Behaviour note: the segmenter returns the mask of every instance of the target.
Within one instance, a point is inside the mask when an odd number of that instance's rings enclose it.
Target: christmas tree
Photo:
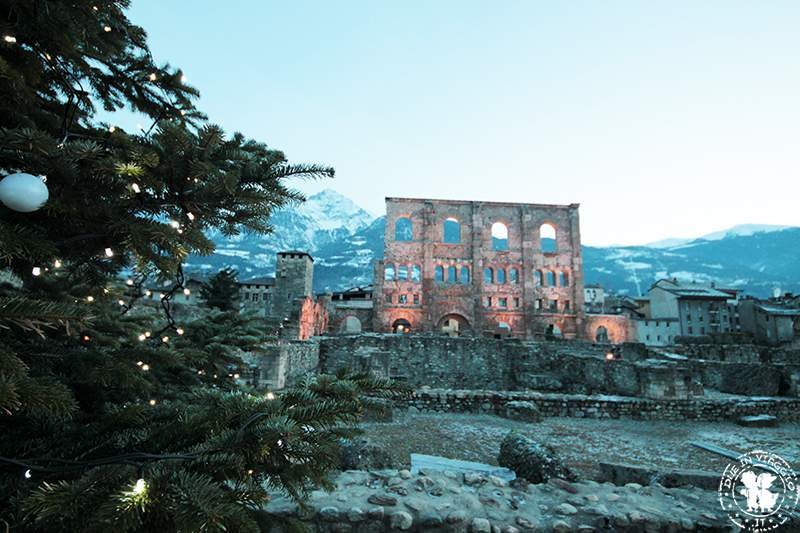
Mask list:
[[[192,102],[199,93],[186,83],[180,69],[155,63],[147,47],[145,31],[126,20],[127,2],[61,2],[1,0],[0,14],[0,176],[17,175],[0,186],[0,259],[5,270],[0,282],[0,531],[262,531],[270,522],[262,510],[270,489],[282,489],[299,498],[314,486],[326,486],[326,474],[337,465],[340,438],[352,433],[368,397],[388,396],[399,389],[390,383],[365,376],[315,376],[280,394],[256,394],[238,385],[239,352],[256,349],[265,336],[258,322],[231,312],[214,311],[201,321],[182,323],[175,317],[172,296],[187,291],[181,266],[189,254],[208,254],[214,249],[206,234],[212,227],[230,236],[242,231],[269,233],[269,214],[303,198],[286,184],[289,179],[333,176],[332,168],[290,164],[281,152],[208,123]],[[133,132],[96,120],[98,107],[112,112],[125,107],[150,119],[142,131]],[[141,293],[148,278],[165,283],[159,314],[139,313]]]

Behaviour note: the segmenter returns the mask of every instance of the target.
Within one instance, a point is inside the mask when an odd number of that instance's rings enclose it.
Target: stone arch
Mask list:
[[[556,323],[552,323],[547,325],[545,332],[545,336],[548,338],[563,338],[563,333],[560,327]]]
[[[595,342],[600,343],[610,343],[610,337],[608,329],[603,325],[601,325],[596,328],[595,333]]]
[[[450,244],[461,244],[461,225],[457,218],[449,217],[443,221],[443,242]]]
[[[498,221],[493,223],[491,227],[491,231],[492,249],[496,251],[508,251],[508,234],[509,236],[508,227],[503,223]]]
[[[549,222],[544,222],[539,229],[539,236],[540,250],[544,253],[554,253],[558,251],[557,244],[557,230],[555,225]]]
[[[409,217],[403,216],[395,220],[395,241],[401,242],[405,242],[413,240],[413,227],[411,219]]]
[[[397,318],[392,324],[392,332],[397,333],[406,334],[411,332],[412,326],[408,320],[404,318]]]
[[[351,315],[347,315],[344,319],[341,324],[340,332],[348,334],[359,333],[362,331],[362,324],[360,320],[357,316]]]
[[[452,337],[461,335],[471,330],[470,322],[463,315],[456,313],[448,313],[440,318],[437,324],[437,330]]]

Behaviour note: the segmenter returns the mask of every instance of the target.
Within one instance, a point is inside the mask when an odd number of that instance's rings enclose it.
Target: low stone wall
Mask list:
[[[671,400],[656,400],[617,396],[595,396],[476,390],[430,390],[417,390],[410,398],[398,401],[396,406],[400,408],[411,408],[428,412],[474,412],[500,415],[505,412],[505,405],[511,401],[527,401],[536,405],[543,416],[556,417],[601,418],[620,418],[644,420],[663,420],[730,421],[746,415],[767,414],[775,416],[782,421],[800,421],[800,399],[774,398],[750,398]]]
[[[262,352],[250,355],[247,359],[248,363],[255,365],[258,370],[255,386],[263,388],[280,389],[292,385],[301,377],[309,373],[315,373],[319,366],[319,343],[314,339],[303,341],[290,341],[282,340],[273,344],[264,345]]]

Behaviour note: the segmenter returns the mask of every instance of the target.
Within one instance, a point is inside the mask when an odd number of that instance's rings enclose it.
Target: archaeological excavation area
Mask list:
[[[259,386],[278,391],[309,372],[366,371],[406,383],[411,393],[364,414],[363,435],[346,443],[334,492],[314,491],[304,508],[277,494],[269,509],[323,531],[463,531],[490,533],[525,531],[736,531],[729,512],[721,508],[718,491],[723,471],[740,453],[767,449],[792,463],[800,454],[800,371],[795,350],[747,345],[687,345],[653,349],[639,344],[606,345],[575,340],[529,341],[523,339],[365,333],[277,343],[258,359]],[[791,531],[792,515],[788,515],[778,531]]]

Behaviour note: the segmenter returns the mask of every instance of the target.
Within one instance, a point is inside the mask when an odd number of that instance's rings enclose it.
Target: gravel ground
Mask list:
[[[688,445],[687,441],[699,441],[723,447],[739,453],[760,449],[779,454],[796,467],[800,458],[800,424],[783,424],[776,428],[744,428],[731,423],[652,421],[564,418],[547,418],[536,424],[518,422],[490,415],[456,414],[412,414],[396,413],[393,423],[364,423],[365,436],[372,442],[385,448],[399,465],[409,465],[411,452],[495,464],[500,441],[512,429],[556,448],[570,466],[586,477],[595,477],[597,462],[621,462],[661,469],[697,469],[721,473],[729,460]]]

